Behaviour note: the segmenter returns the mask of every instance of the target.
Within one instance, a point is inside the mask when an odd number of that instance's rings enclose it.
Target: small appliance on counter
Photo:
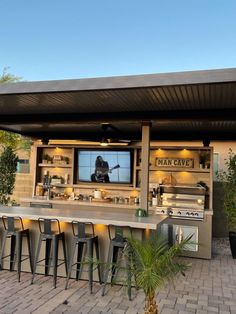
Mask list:
[[[96,190],[98,189],[94,190],[94,199],[102,199],[102,191],[100,190]]]

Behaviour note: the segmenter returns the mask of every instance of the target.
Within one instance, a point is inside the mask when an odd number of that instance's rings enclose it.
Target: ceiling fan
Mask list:
[[[102,123],[101,125],[102,131],[102,135],[100,143],[101,146],[116,145],[129,145],[131,141],[122,139],[120,138],[123,136],[123,132],[121,130],[110,123]]]

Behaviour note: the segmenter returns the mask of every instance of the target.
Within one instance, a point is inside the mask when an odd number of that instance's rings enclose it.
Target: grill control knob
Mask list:
[[[192,211],[191,216],[194,216],[194,213]]]
[[[180,211],[176,214],[181,215],[181,211]]]
[[[160,212],[164,214],[166,212],[164,210],[160,210],[162,211]]]
[[[186,216],[189,216],[191,214],[188,212],[187,211]]]
[[[195,213],[195,216],[199,216],[198,213]]]
[[[173,213],[172,209],[171,211],[170,209],[169,214],[172,215]]]

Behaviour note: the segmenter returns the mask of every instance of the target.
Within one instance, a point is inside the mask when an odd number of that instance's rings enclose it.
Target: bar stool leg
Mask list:
[[[5,248],[5,246],[7,238],[7,233],[5,230],[3,234],[2,247],[0,259],[0,270],[4,269],[3,268],[3,260]]]
[[[18,282],[20,282],[21,269],[22,255],[22,233],[20,232],[18,232],[16,237],[17,249],[17,268],[18,278]]]
[[[93,279],[93,242],[91,239],[87,242],[88,250],[89,267],[89,282],[90,292],[92,295]]]
[[[15,258],[16,248],[16,237],[15,235],[11,235],[11,240],[10,255],[10,271],[13,271],[14,269]]]
[[[77,242],[78,244],[77,260],[76,273],[76,280],[78,281],[80,275],[81,265],[82,256],[83,256],[84,243],[81,242]]]
[[[52,240],[50,239],[46,239],[45,250],[45,276],[48,276],[50,269],[50,258],[51,248],[51,244]]]
[[[66,275],[68,275],[68,263],[67,258],[66,247],[65,236],[63,232],[61,236],[63,248],[63,254],[65,263],[65,267]]]
[[[111,281],[111,285],[113,285],[114,278],[117,267],[117,263],[119,250],[119,247],[115,246],[114,247],[112,259],[112,266]]]
[[[65,289],[67,289],[69,280],[71,276],[73,262],[76,249],[77,241],[78,240],[74,238],[72,243],[71,254],[69,262],[68,272],[66,282]]]
[[[59,239],[58,235],[54,235],[53,238],[53,278],[54,288],[56,288],[57,276],[58,257],[58,245]]]
[[[131,253],[128,247],[128,256],[125,258],[127,258],[126,262],[127,276],[127,283],[128,295],[130,302],[131,300],[131,278],[132,280],[131,276],[132,278],[131,269]]]
[[[38,261],[41,248],[42,242],[43,237],[42,234],[40,234],[38,242],[38,245],[35,259],[34,263],[33,272],[31,283],[32,285],[35,277],[35,276],[37,264],[37,260]]]
[[[94,241],[95,249],[96,256],[97,262],[98,263],[97,266],[99,279],[99,283],[102,284],[102,274],[101,270],[100,259],[99,248],[98,237],[95,237]]]
[[[114,247],[112,242],[111,244],[110,242],[108,256],[107,260],[106,269],[104,273],[104,277],[103,282],[104,282],[102,292],[102,296],[106,295],[105,294],[105,290],[109,274],[110,268],[111,267],[110,264],[112,260]]]
[[[31,273],[33,273],[33,265],[32,252],[31,247],[30,236],[28,228],[27,230],[25,230],[26,237],[27,241],[28,251],[30,263]]]

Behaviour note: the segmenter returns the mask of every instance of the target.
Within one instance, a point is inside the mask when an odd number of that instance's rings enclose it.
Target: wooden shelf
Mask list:
[[[181,168],[177,169],[160,167],[150,166],[149,169],[149,171],[156,171],[173,172],[187,172],[204,173],[210,173],[211,170],[209,169],[200,169],[202,168],[196,169]],[[136,166],[136,170],[141,170],[141,168],[140,166]]]
[[[55,187],[68,188],[72,187],[74,185],[68,184],[51,184],[52,187]],[[37,185],[42,186],[43,186],[43,183],[37,183]]]
[[[54,164],[56,163],[49,164],[39,163],[38,166],[41,167],[57,168],[72,168],[72,165],[68,164]]]

